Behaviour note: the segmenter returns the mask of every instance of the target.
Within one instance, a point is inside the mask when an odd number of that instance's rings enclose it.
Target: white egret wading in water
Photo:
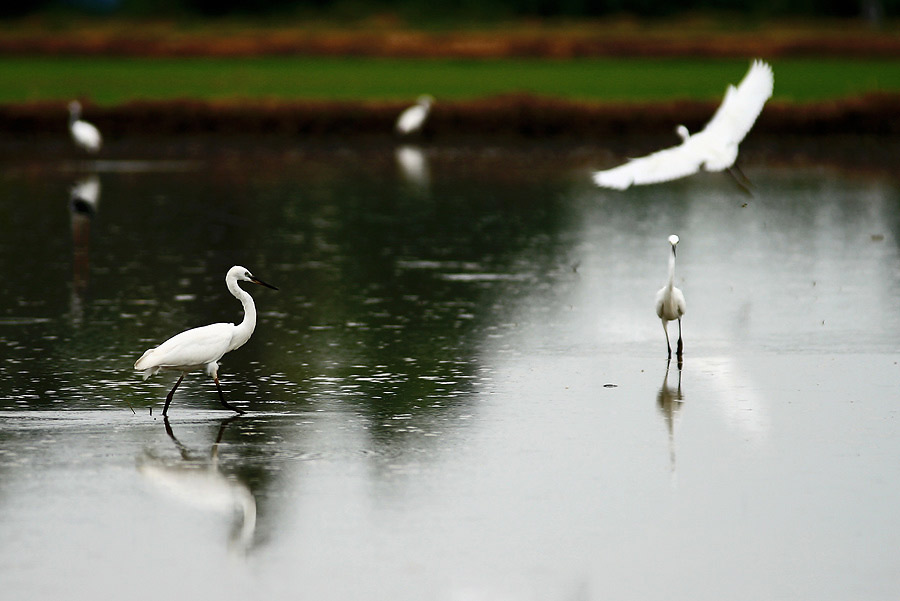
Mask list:
[[[91,153],[96,153],[101,148],[102,140],[99,130],[95,126],[88,122],[81,119],[81,104],[77,101],[73,101],[68,104],[69,114],[69,127],[71,135],[75,143],[80,147]]]
[[[668,321],[678,320],[679,334],[677,343],[676,354],[680,361],[683,353],[683,346],[681,328],[681,318],[685,312],[686,306],[683,292],[678,288],[674,286],[674,278],[676,247],[679,241],[679,236],[672,234],[668,239],[671,246],[671,252],[668,265],[668,283],[658,291],[656,297],[656,313],[661,319],[666,337],[668,358],[671,359],[671,348],[667,328]]]
[[[247,281],[277,290],[277,288],[256,278],[245,267],[235,266],[228,271],[225,279],[228,290],[241,302],[244,312],[244,318],[240,324],[226,323],[218,323],[192,329],[180,333],[154,348],[148,350],[135,362],[134,369],[142,372],[144,380],[162,370],[181,371],[181,375],[167,396],[163,412],[165,417],[174,393],[187,372],[203,369],[214,379],[221,403],[227,408],[239,413],[244,413],[226,401],[218,380],[218,362],[226,353],[238,348],[247,342],[255,329],[256,321],[256,308],[251,296],[239,287],[237,281]]]
[[[737,88],[729,85],[722,103],[715,114],[702,131],[691,135],[685,126],[679,125],[676,131],[683,141],[680,145],[664,149],[643,157],[632,159],[622,165],[608,170],[598,171],[593,174],[594,183],[601,187],[623,190],[633,185],[650,184],[673,180],[691,175],[702,169],[712,172],[728,170],[742,188],[746,189],[743,182],[731,171],[738,156],[738,145],[749,132],[767,100],[772,96],[774,79],[771,67],[763,61],[755,60]]]
[[[429,114],[434,98],[429,95],[422,95],[417,99],[417,103],[403,111],[397,120],[395,128],[398,134],[403,135],[409,135],[419,131],[423,126]]]

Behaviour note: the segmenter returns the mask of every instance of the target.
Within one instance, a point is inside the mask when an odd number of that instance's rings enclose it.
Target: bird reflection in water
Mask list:
[[[677,385],[674,387],[669,384],[670,363],[667,362],[664,379],[657,395],[657,405],[665,420],[669,436],[670,469],[674,480],[676,473],[676,459],[674,433],[676,420],[681,409],[684,398],[681,386],[682,382],[682,364],[678,361],[677,368]]]
[[[414,191],[419,194],[424,195],[428,193],[430,185],[430,171],[427,159],[421,147],[405,144],[395,148],[395,156],[401,175],[408,186]]]
[[[71,312],[72,320],[75,325],[80,325],[83,320],[83,311],[84,299],[88,285],[90,269],[89,253],[91,224],[99,205],[101,186],[98,174],[91,174],[77,181],[70,189],[69,200],[73,249],[73,278],[71,302]]]
[[[234,517],[233,529],[229,540],[231,550],[242,553],[248,550],[252,544],[256,527],[256,501],[249,487],[237,479],[223,474],[219,467],[219,446],[228,425],[240,416],[234,416],[221,422],[217,436],[208,457],[195,455],[176,438],[168,418],[164,418],[165,430],[180,452],[180,459],[159,457],[149,450],[145,450],[139,458],[137,468],[140,474],[157,489],[190,506],[219,513],[232,513]]]

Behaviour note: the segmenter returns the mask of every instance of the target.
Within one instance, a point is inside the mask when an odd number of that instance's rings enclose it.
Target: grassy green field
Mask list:
[[[161,100],[183,98],[206,100],[244,99],[303,100],[408,100],[426,91],[440,99],[465,100],[506,93],[523,92],[560,98],[593,101],[645,101],[683,99],[719,99],[728,83],[737,83],[748,68],[748,61],[729,59],[586,59],[560,61],[540,59],[463,60],[296,57],[151,59],[147,58],[0,57],[0,103],[59,100],[82,97],[107,106],[133,100]],[[799,102],[854,96],[875,91],[900,92],[900,60],[785,59],[773,61],[776,99]]]

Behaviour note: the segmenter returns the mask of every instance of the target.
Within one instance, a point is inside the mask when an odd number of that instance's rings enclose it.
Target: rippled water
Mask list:
[[[0,580],[14,598],[128,598],[505,599],[886,599],[900,594],[895,551],[900,545],[897,382],[900,374],[900,186],[888,175],[780,165],[759,158],[744,167],[757,188],[754,198],[744,197],[723,174],[619,193],[591,188],[588,171],[615,160],[599,149],[539,146],[423,146],[310,144],[274,151],[261,142],[154,140],[149,150],[120,147],[93,163],[35,145],[0,171],[3,282],[0,287]],[[250,343],[225,357],[220,373],[227,395],[250,412],[236,420],[219,406],[213,384],[201,374],[190,375],[177,393],[166,425],[159,415],[172,373],[143,382],[130,368],[142,351],[186,327],[240,319],[240,306],[224,289],[224,272],[237,262],[281,289],[252,288],[261,318]],[[679,234],[677,281],[687,296],[684,365],[667,367],[662,329],[653,311],[654,292],[665,282],[669,233]],[[74,186],[99,188],[98,202],[70,202]]]

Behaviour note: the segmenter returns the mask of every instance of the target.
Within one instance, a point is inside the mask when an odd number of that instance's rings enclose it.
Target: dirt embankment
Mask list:
[[[236,25],[182,29],[170,23],[99,22],[49,29],[30,21],[8,29],[0,39],[0,55],[231,56],[290,55],[492,58],[497,57],[670,56],[703,57],[853,56],[875,58],[900,57],[900,36],[891,29],[874,30],[857,23],[780,23],[727,30],[704,23],[640,23],[613,21],[564,26],[518,24],[481,31],[427,32],[383,25],[356,30],[306,29],[290,25],[258,28]],[[108,108],[85,103],[85,115],[109,137],[161,133],[256,133],[312,136],[331,135],[390,134],[403,104],[386,102],[211,102],[181,100],[160,102],[136,101]],[[652,103],[582,103],[514,94],[470,101],[436,103],[425,134],[430,136],[495,135],[597,139],[626,134],[670,134],[675,124],[685,124],[693,131],[703,126],[713,113],[717,103],[684,101]],[[900,94],[872,94],[864,97],[806,104],[769,102],[754,129],[778,134],[900,134]],[[0,131],[20,135],[58,132],[67,115],[64,103],[0,104]]]
[[[894,58],[900,56],[900,35],[892,28],[875,29],[855,21],[778,22],[768,23],[712,23],[702,20],[641,22],[619,19],[560,25],[537,23],[511,23],[488,28],[457,31],[425,31],[391,23],[378,23],[348,28],[295,24],[256,26],[237,23],[189,27],[166,22],[139,22],[99,21],[52,27],[29,21],[7,27],[0,39],[0,54],[126,56],[248,56],[281,55],[468,58],[530,57],[563,58],[608,56],[613,57],[747,57],[825,56]]]

